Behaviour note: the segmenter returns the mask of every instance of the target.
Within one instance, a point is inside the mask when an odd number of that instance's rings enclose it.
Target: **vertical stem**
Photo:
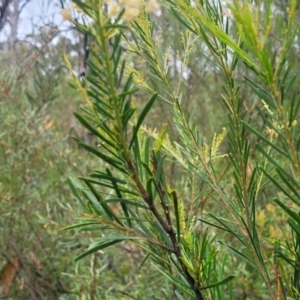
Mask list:
[[[114,105],[115,119],[117,127],[117,134],[119,139],[119,143],[121,147],[124,151],[125,157],[129,157],[130,155],[125,139],[123,132],[123,126],[122,124],[120,108],[118,104],[117,93],[115,86],[115,83],[111,57],[110,58],[109,46],[109,42],[105,34],[106,33],[105,28],[105,23],[101,1],[99,1],[98,14],[98,20],[100,44],[102,46],[103,54],[105,65],[107,72],[108,88]]]
[[[240,170],[241,176],[240,178],[241,180],[242,193],[245,205],[246,216],[247,232],[245,236],[248,240],[252,252],[257,265],[270,293],[271,299],[274,299],[274,295],[269,279],[269,277],[264,266],[262,264],[255,248],[252,241],[254,234],[253,229],[252,231],[253,225],[250,216],[250,205],[248,192],[247,187],[247,179],[246,172],[247,165],[245,165],[243,157],[244,154],[243,143],[247,141],[243,141],[242,136],[241,121],[238,109],[237,102],[237,96],[233,86],[232,81],[234,77],[234,71],[226,66],[225,70],[228,82],[228,87],[230,92],[230,96],[232,104],[232,110],[234,122],[235,129],[235,133],[237,145],[237,150],[238,162]],[[261,251],[259,240],[258,242],[259,251]]]

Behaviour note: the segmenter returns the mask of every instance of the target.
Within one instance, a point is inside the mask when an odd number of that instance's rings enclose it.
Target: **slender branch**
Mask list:
[[[18,12],[19,14],[20,16],[20,14],[25,7],[31,0],[26,0],[21,6]]]
[[[157,246],[168,251],[168,252],[175,253],[175,252],[174,248],[170,247],[159,242],[153,239],[149,238],[146,237],[135,230],[127,227],[122,226],[119,224],[118,223],[109,221],[101,217],[88,214],[83,214],[88,218],[100,221],[101,224],[106,224],[112,226],[112,227],[117,229],[128,234],[132,235],[136,237],[140,237],[141,239],[146,241],[151,244],[155,246]]]
[[[173,245],[172,251],[176,256],[180,264],[182,270],[191,287],[192,287],[195,294],[197,300],[205,300],[199,288],[199,284],[190,274],[187,268],[183,262],[182,257],[181,250],[176,238],[176,234],[171,226],[162,218],[149,196],[138,176],[135,167],[130,159],[127,163],[130,170],[133,178],[145,201],[149,206],[150,210],[170,237],[171,241]],[[165,215],[166,214],[170,213],[165,211]]]
[[[0,32],[4,26],[6,22],[6,16],[7,18],[9,4],[13,1],[11,0],[4,0],[0,8]]]
[[[132,299],[137,300],[138,300],[138,299],[132,296],[125,292],[119,290],[117,291],[124,295]]]

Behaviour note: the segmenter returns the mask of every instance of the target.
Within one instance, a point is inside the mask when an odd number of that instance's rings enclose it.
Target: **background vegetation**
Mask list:
[[[1,41],[0,106],[0,275],[3,298],[28,299],[300,299],[299,238],[300,171],[299,156],[299,98],[297,70],[299,59],[299,1],[235,1],[226,5],[217,1],[145,1],[147,13],[139,6],[139,15],[128,16],[128,5],[136,5],[136,1],[126,1],[111,19],[113,3],[90,1],[58,2],[55,10],[71,21],[67,28],[68,35],[53,23],[36,26],[33,31],[21,39],[14,33],[18,25],[16,16],[29,1],[1,1],[0,28],[3,32],[10,26],[11,37]],[[142,185],[152,198],[156,212],[143,193]],[[173,232],[167,229],[159,214],[171,225]],[[87,78],[78,76],[84,67]],[[73,224],[67,231],[62,229]],[[127,64],[123,70],[123,59]]]

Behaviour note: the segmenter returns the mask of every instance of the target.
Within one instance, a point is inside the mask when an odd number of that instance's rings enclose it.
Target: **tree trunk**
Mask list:
[[[18,28],[19,16],[19,4],[20,0],[12,0],[12,8],[10,22],[11,27],[11,31],[9,39],[9,42],[11,50],[11,65],[15,67],[17,63],[16,47],[17,39]]]

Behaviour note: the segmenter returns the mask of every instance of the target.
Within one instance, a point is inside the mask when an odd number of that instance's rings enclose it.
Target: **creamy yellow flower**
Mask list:
[[[145,9],[147,13],[152,13],[158,10],[159,9],[159,5],[156,0],[148,0],[147,5],[146,3],[146,7]]]
[[[265,213],[262,211],[258,214],[257,219],[257,223],[260,228],[263,228],[265,223]]]
[[[74,10],[76,10],[77,13],[81,13],[82,12],[82,8],[81,10],[76,3],[72,2],[72,4],[71,5]]]
[[[253,173],[253,167],[251,163],[248,163],[246,167],[246,175],[247,179],[251,179],[251,177]]]
[[[63,20],[71,20],[72,18],[72,12],[70,10],[66,9],[62,9],[60,12],[60,13],[63,18]]]
[[[139,16],[140,10],[139,8],[133,7],[128,7],[130,8],[125,8],[125,13],[124,11],[123,19],[126,21],[131,21],[135,19]]]
[[[275,228],[272,224],[269,228],[270,237],[272,238],[279,239],[281,236],[281,230],[279,228]]]
[[[124,16],[123,14],[123,19],[126,21],[132,21],[138,17],[140,13],[141,7],[141,1],[139,0],[124,0],[120,2],[120,6],[121,4],[125,9]]]
[[[136,7],[136,8],[141,6],[141,1],[139,0],[122,0],[124,1],[120,1],[120,4],[124,6],[125,7]]]
[[[268,127],[266,127],[266,134],[272,137],[277,137],[278,135],[278,133],[274,130]]]
[[[269,204],[266,205],[266,209],[273,214],[275,213],[275,206],[274,205],[269,203]]]
[[[120,6],[117,4],[112,4],[109,10],[109,15],[113,17],[117,15],[120,11]]]

